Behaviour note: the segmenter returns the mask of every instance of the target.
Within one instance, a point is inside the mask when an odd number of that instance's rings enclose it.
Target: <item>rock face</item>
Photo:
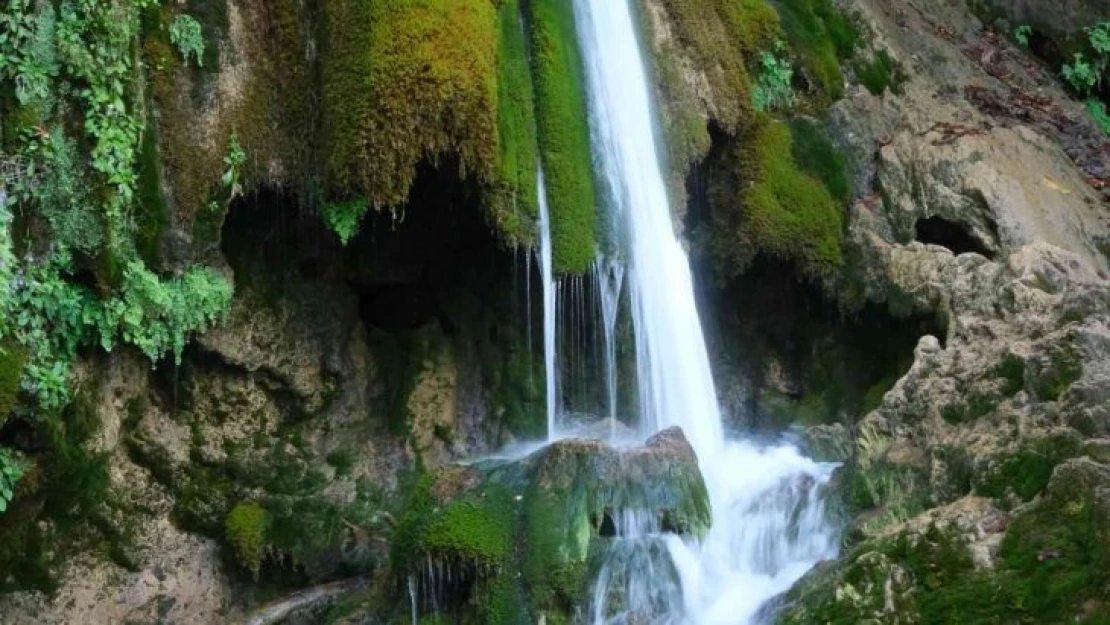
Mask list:
[[[1002,40],[984,35],[967,7],[949,3],[922,13],[906,2],[847,2],[909,74],[901,95],[876,97],[857,88],[832,108],[833,128],[854,164],[856,193],[866,198],[851,207],[848,236],[858,296],[885,303],[897,314],[935,314],[943,330],[920,338],[910,367],[874,409],[853,424],[847,464],[837,477],[849,522],[844,556],[817,568],[787,598],[779,622],[882,623],[1043,621],[1064,618],[1105,619],[1107,579],[1101,569],[1108,545],[1096,519],[1106,487],[1106,457],[1099,455],[1110,421],[1106,398],[1110,390],[1110,284],[1106,275],[1107,198],[1087,182],[1106,167],[1107,141],[1086,131],[1083,116],[1045,74]],[[1055,126],[1032,114],[1022,122],[985,102],[1008,98],[1015,103],[1032,90],[1059,121]],[[1095,136],[1093,153],[1061,136],[1061,127],[1073,136]],[[830,432],[817,430],[811,438],[816,449],[826,449]],[[987,613],[979,598],[988,592],[996,597]],[[1062,6],[1060,19],[1071,19],[1078,13]]]

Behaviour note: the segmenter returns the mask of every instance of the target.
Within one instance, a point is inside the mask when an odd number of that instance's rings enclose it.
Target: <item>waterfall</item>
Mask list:
[[[726,440],[695,300],[693,282],[686,254],[675,234],[657,149],[648,84],[628,0],[574,0],[574,10],[587,76],[596,157],[624,235],[636,352],[641,436],[672,426],[681,426],[697,453],[713,507],[712,527],[703,542],[664,534],[649,525],[632,523],[613,542],[605,565],[595,582],[590,619],[595,623],[657,622],[701,625],[750,623],[767,600],[789,588],[813,563],[836,554],[837,532],[825,519],[819,492],[834,467],[809,461],[790,446],[759,447],[749,442]],[[672,566],[665,570],[653,565],[660,542],[664,542]],[[672,581],[680,593],[663,592]],[[608,601],[615,594],[623,601]]]
[[[539,212],[538,226],[540,243],[540,267],[542,283],[543,341],[545,372],[545,392],[548,441],[553,440],[556,435],[557,401],[556,342],[556,285],[553,274],[552,255],[552,247],[549,210],[547,200],[544,173],[541,165],[537,164],[537,196]]]

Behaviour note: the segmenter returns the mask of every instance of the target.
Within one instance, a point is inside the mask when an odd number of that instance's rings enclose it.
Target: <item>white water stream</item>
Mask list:
[[[618,511],[621,528],[608,561],[596,581],[588,620],[596,624],[638,622],[706,624],[751,624],[768,600],[785,591],[818,560],[836,555],[837,530],[826,520],[818,493],[834,467],[809,461],[790,446],[759,447],[749,442],[726,440],[695,300],[688,260],[674,230],[657,148],[648,83],[628,0],[574,0],[576,21],[587,72],[595,150],[603,178],[611,192],[616,217],[627,237],[627,266],[636,348],[640,435],[645,436],[671,426],[681,426],[697,453],[713,507],[712,528],[703,542],[663,534],[639,511]],[[659,563],[660,545],[665,545],[671,566]],[[608,328],[610,311],[603,312]]]

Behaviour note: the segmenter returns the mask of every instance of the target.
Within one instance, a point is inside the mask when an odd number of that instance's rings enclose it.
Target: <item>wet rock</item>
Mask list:
[[[613,518],[622,510],[635,510],[654,517],[660,530],[701,536],[711,522],[708,498],[693,449],[677,427],[653,435],[644,445],[620,450],[601,441],[583,438],[559,440],[519,460],[486,460],[467,467],[444,467],[423,479],[410,497],[392,543],[391,572],[401,580],[414,573],[421,581],[421,592],[432,592],[436,571],[451,571],[450,588],[440,590],[456,597],[448,612],[466,613],[487,609],[496,592],[512,591],[527,599],[519,608],[552,618],[567,618],[569,606],[583,605],[588,562],[612,533]]]

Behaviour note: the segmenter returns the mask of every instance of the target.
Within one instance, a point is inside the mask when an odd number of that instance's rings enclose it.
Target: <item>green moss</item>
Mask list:
[[[499,45],[497,55],[497,121],[499,152],[498,183],[488,210],[494,225],[513,243],[532,241],[532,226],[538,218],[536,164],[539,157],[536,133],[535,104],[525,34],[519,0],[505,0],[498,10]]]
[[[889,54],[886,50],[878,50],[870,60],[858,59],[853,62],[853,67],[859,81],[874,95],[879,96],[889,88],[895,95],[902,95],[902,85],[907,78],[902,68]]]
[[[1037,397],[1043,401],[1055,401],[1077,381],[1083,376],[1083,364],[1073,347],[1067,344],[1056,347],[1049,357],[1048,362],[1035,374],[1033,382],[1033,390]]]
[[[409,496],[391,544],[391,566],[398,575],[406,575],[423,565],[429,558],[437,562],[466,564],[482,571],[492,570],[512,556],[514,540],[514,517],[511,494],[502,487],[491,485],[439,506],[436,495],[437,481],[436,475],[426,474],[418,479]]]
[[[851,185],[843,156],[833,144],[826,130],[812,119],[799,118],[791,122],[791,133],[793,138],[792,153],[799,169],[821,181],[836,200],[841,203],[846,203],[851,197]]]
[[[572,3],[561,0],[533,0],[530,4],[530,32],[539,147],[545,175],[546,193],[550,209],[554,272],[561,273],[585,273],[596,252],[597,198],[592,161],[583,65],[577,41]]]
[[[480,604],[481,622],[490,625],[516,625],[530,622],[526,608],[526,598],[519,583],[514,583],[512,572],[506,572],[496,576],[477,593],[485,598]]]
[[[389,367],[383,370],[383,386],[386,390],[380,399],[382,413],[386,416],[391,434],[398,436],[408,436],[411,419],[408,403],[409,398],[416,385],[417,378],[423,369],[424,360],[433,348],[433,341],[439,340],[426,332],[416,330],[392,334],[381,332],[374,332],[370,338],[370,346],[377,362],[390,363]]]
[[[478,496],[452,502],[439,512],[429,526],[421,544],[422,548],[434,557],[475,563],[480,566],[493,566],[505,560],[512,552],[513,536],[512,532],[513,524],[511,498],[503,489],[492,488]]]
[[[667,34],[655,33],[645,39],[655,47],[650,69],[656,86],[660,120],[669,156],[667,166],[672,194],[681,196],[690,167],[702,160],[710,150],[711,142],[707,125],[702,116],[706,94],[689,83],[684,60],[688,58],[693,66],[715,68],[703,76],[713,108],[714,124],[728,134],[734,133],[752,114],[752,80],[747,67],[757,62],[760,51],[770,48],[780,35],[779,18],[773,7],[765,0],[671,0],[660,5],[666,12]],[[641,15],[644,30],[650,32],[656,25],[656,20]],[[676,197],[675,205],[681,205],[682,197]]]
[[[525,533],[526,549],[522,572],[531,605],[536,611],[553,611],[573,605],[585,582],[588,543],[591,533],[588,508],[584,490],[578,485],[562,490],[535,486],[526,494],[525,509]]]
[[[131,536],[112,520],[113,513],[123,508],[110,489],[107,455],[88,451],[86,443],[99,427],[99,419],[90,395],[97,384],[93,379],[85,391],[79,394],[62,414],[44,415],[43,419],[32,424],[34,440],[39,441],[45,451],[29,457],[30,464],[17,486],[17,498],[4,514],[0,515],[0,533],[5,537],[0,546],[0,591],[34,588],[47,591],[54,589],[59,581],[57,576],[66,557],[80,550],[93,550],[106,555],[121,554]]]
[[[201,465],[191,467],[187,474],[182,477],[176,487],[172,517],[177,524],[185,529],[211,536],[218,536],[223,529],[223,522],[231,504],[234,483],[224,472],[214,468]]]
[[[238,503],[229,513],[225,521],[224,531],[226,539],[231,546],[240,564],[250,570],[255,579],[258,579],[262,558],[266,549],[266,511],[258,503],[251,501]]]
[[[1004,385],[1002,389],[1002,393],[1007,396],[1012,396],[1024,388],[1025,384],[1025,372],[1026,368],[1024,360],[1013,354],[1008,353],[996,367],[994,371],[995,375],[1004,380]]]
[[[494,4],[486,0],[421,0],[405,3],[358,0],[330,0],[326,5],[326,39],[322,64],[324,115],[329,181],[338,190],[355,184],[377,209],[403,205],[421,160],[452,154],[457,157],[461,174],[476,174],[481,180],[492,180],[498,147],[496,112],[498,25]]]
[[[334,468],[336,477],[343,477],[349,475],[354,464],[354,456],[350,451],[344,450],[336,450],[326,455],[326,462]]]
[[[998,398],[991,394],[978,391],[971,391],[964,399],[945,406],[942,410],[942,418],[952,424],[964,423],[976,420],[992,412],[998,405]]]
[[[1079,454],[1081,447],[1079,440],[1075,436],[1067,433],[1027,441],[1021,448],[1014,453],[1000,458],[982,478],[976,490],[983,496],[998,498],[1004,497],[1008,492],[1012,492],[1024,501],[1028,501],[1042,491],[1048,483],[1055,467],[1065,460]]]
[[[952,528],[932,524],[922,533],[902,531],[892,537],[881,537],[865,542],[843,556],[840,568],[791,593],[784,623],[840,623],[877,622],[1038,624],[1057,623],[1110,623],[1110,603],[1105,592],[1110,579],[1110,516],[1097,494],[1110,476],[1103,467],[1087,461],[1078,461],[1058,467],[1044,496],[1012,517],[990,570],[976,567],[964,536]]]
[[[795,261],[804,274],[814,276],[829,275],[841,265],[842,212],[823,185],[815,179],[799,170],[792,158],[792,139],[789,125],[761,118],[739,157],[739,168],[753,182],[739,190],[742,215],[741,232],[761,251],[770,255]]]
[[[840,69],[840,61],[852,57],[859,37],[853,24],[830,0],[779,0],[775,3],[779,10],[783,28],[798,58],[803,74],[829,100],[836,100],[842,95],[844,79]]]
[[[135,212],[135,246],[141,258],[151,267],[157,267],[160,259],[160,250],[163,234],[169,223],[169,210],[162,192],[162,168],[158,153],[155,127],[151,123],[144,134],[141,148],[138,196]]]
[[[11,340],[0,340],[0,427],[6,421],[9,414],[15,407],[22,377],[23,370],[27,357],[27,350]]]

